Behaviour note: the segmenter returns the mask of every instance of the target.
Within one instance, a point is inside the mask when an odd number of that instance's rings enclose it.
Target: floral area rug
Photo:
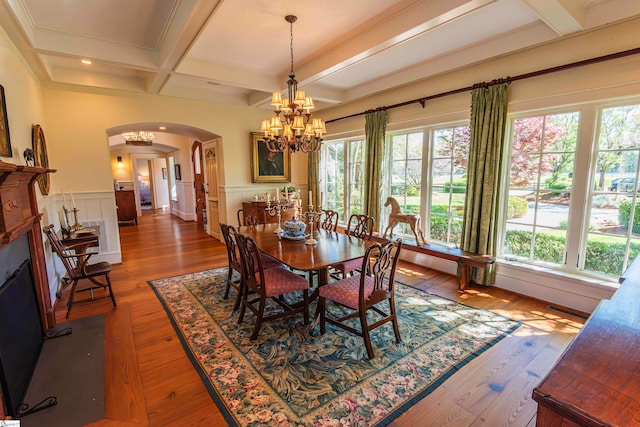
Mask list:
[[[376,358],[368,360],[362,338],[328,324],[325,335],[319,335],[319,326],[310,331],[303,323],[302,314],[264,323],[257,340],[249,341],[256,318],[247,309],[243,323],[238,325],[238,313],[232,313],[235,296],[233,288],[229,300],[223,300],[227,269],[219,268],[149,282],[165,309],[185,349],[214,400],[231,426],[384,426],[433,390],[464,365],[516,329],[520,323],[493,313],[473,308],[400,284],[396,288],[396,301],[402,342],[396,345],[391,323],[373,330],[371,336]],[[341,310],[332,303],[328,303],[329,310]],[[316,313],[313,303],[310,314]]]

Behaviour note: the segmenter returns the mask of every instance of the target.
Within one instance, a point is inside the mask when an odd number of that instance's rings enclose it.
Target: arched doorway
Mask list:
[[[197,202],[199,197],[196,191],[196,178],[201,182],[206,182],[206,169],[202,164],[203,157],[201,147],[199,153],[199,167],[200,175],[196,173],[191,147],[195,141],[206,141],[221,138],[217,135],[202,129],[180,124],[156,122],[152,123],[131,123],[107,129],[114,181],[114,192],[120,187],[131,188],[136,194],[138,213],[143,214],[142,209],[149,201],[154,210],[164,207],[156,193],[161,188],[167,188],[169,210],[166,211],[187,221],[206,221],[202,215],[206,208],[197,209]],[[122,134],[139,131],[153,132],[153,141],[142,144],[128,144]],[[136,160],[148,160],[149,173],[140,178]],[[163,159],[163,165],[156,163],[156,159]],[[121,159],[122,167],[118,166],[116,159]],[[148,175],[148,184],[145,180]],[[201,183],[199,189],[203,188]]]

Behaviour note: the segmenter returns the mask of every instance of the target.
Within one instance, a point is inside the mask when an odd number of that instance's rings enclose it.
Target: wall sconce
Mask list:
[[[123,166],[122,160],[122,156],[117,156],[117,166],[120,168],[124,167]]]

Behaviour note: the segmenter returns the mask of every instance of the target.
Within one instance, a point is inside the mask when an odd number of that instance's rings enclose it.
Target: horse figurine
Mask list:
[[[416,239],[416,244],[420,245],[420,238],[423,244],[427,244],[420,226],[421,217],[416,214],[404,214],[402,213],[398,202],[392,197],[388,197],[384,205],[386,207],[390,205],[393,207],[389,216],[389,223],[384,233],[383,238],[386,238],[387,232],[389,230],[391,239],[393,236],[393,228],[399,223],[407,223],[410,227]]]

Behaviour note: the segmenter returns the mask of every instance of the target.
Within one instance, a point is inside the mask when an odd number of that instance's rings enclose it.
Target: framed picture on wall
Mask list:
[[[0,85],[0,156],[5,157],[12,157],[12,149],[10,139],[9,127],[7,113],[6,103],[5,98],[4,89],[2,85]]]
[[[280,152],[271,152],[264,143],[263,134],[253,132],[251,136],[252,169],[253,175],[253,182],[258,183],[269,183],[290,182],[290,151]]]
[[[180,164],[175,164],[174,168],[175,172],[175,179],[177,180],[181,180],[181,168]]]

